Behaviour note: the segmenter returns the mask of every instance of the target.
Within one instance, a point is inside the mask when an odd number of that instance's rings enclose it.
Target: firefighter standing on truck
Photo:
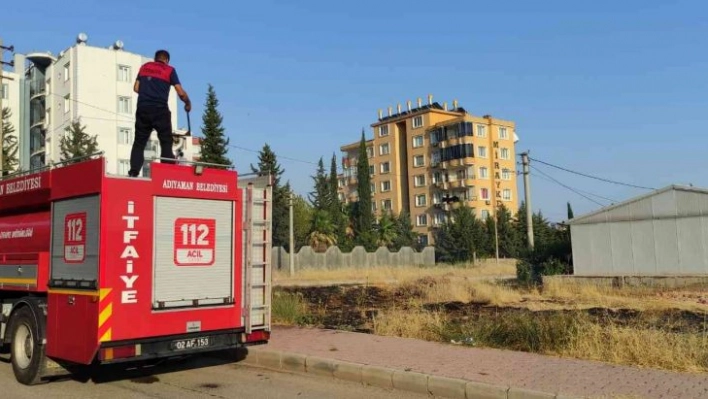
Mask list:
[[[138,95],[135,126],[135,136],[131,152],[129,176],[137,177],[144,164],[144,151],[153,129],[156,131],[160,142],[162,163],[174,163],[175,156],[172,151],[172,135],[171,112],[168,106],[168,100],[171,86],[174,86],[179,97],[185,103],[184,110],[189,113],[191,109],[191,102],[187,94],[182,87],[175,68],[169,65],[170,55],[166,50],[157,50],[154,60],[143,65],[140,69],[134,84],[134,90]]]

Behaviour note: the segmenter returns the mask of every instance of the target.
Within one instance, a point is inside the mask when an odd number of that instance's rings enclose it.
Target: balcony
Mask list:
[[[38,81],[31,81],[30,84],[30,98],[33,99],[36,97],[46,95],[46,84],[44,80],[40,80]]]

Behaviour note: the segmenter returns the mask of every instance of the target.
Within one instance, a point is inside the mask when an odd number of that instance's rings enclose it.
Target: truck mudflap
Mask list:
[[[102,343],[97,355],[97,359],[100,364],[109,364],[184,356],[230,349],[267,342],[270,333],[262,331],[252,334],[247,334],[242,330],[228,330],[185,334],[119,342]]]

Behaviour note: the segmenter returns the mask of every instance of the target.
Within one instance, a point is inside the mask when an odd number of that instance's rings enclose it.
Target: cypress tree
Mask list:
[[[230,139],[225,136],[225,130],[222,126],[223,118],[218,109],[219,102],[216,94],[211,84],[209,84],[204,112],[202,118],[203,125],[201,129],[204,137],[200,139],[201,152],[199,161],[228,166],[233,166],[232,161],[226,156]]]

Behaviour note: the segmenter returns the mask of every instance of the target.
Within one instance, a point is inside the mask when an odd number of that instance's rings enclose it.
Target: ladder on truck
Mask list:
[[[242,321],[248,335],[255,330],[271,331],[271,304],[272,282],[271,262],[272,220],[272,179],[271,175],[248,174],[239,176],[238,184],[243,194],[243,251],[243,281],[245,281],[245,288],[242,293],[244,307]],[[247,291],[251,295],[244,295]]]

